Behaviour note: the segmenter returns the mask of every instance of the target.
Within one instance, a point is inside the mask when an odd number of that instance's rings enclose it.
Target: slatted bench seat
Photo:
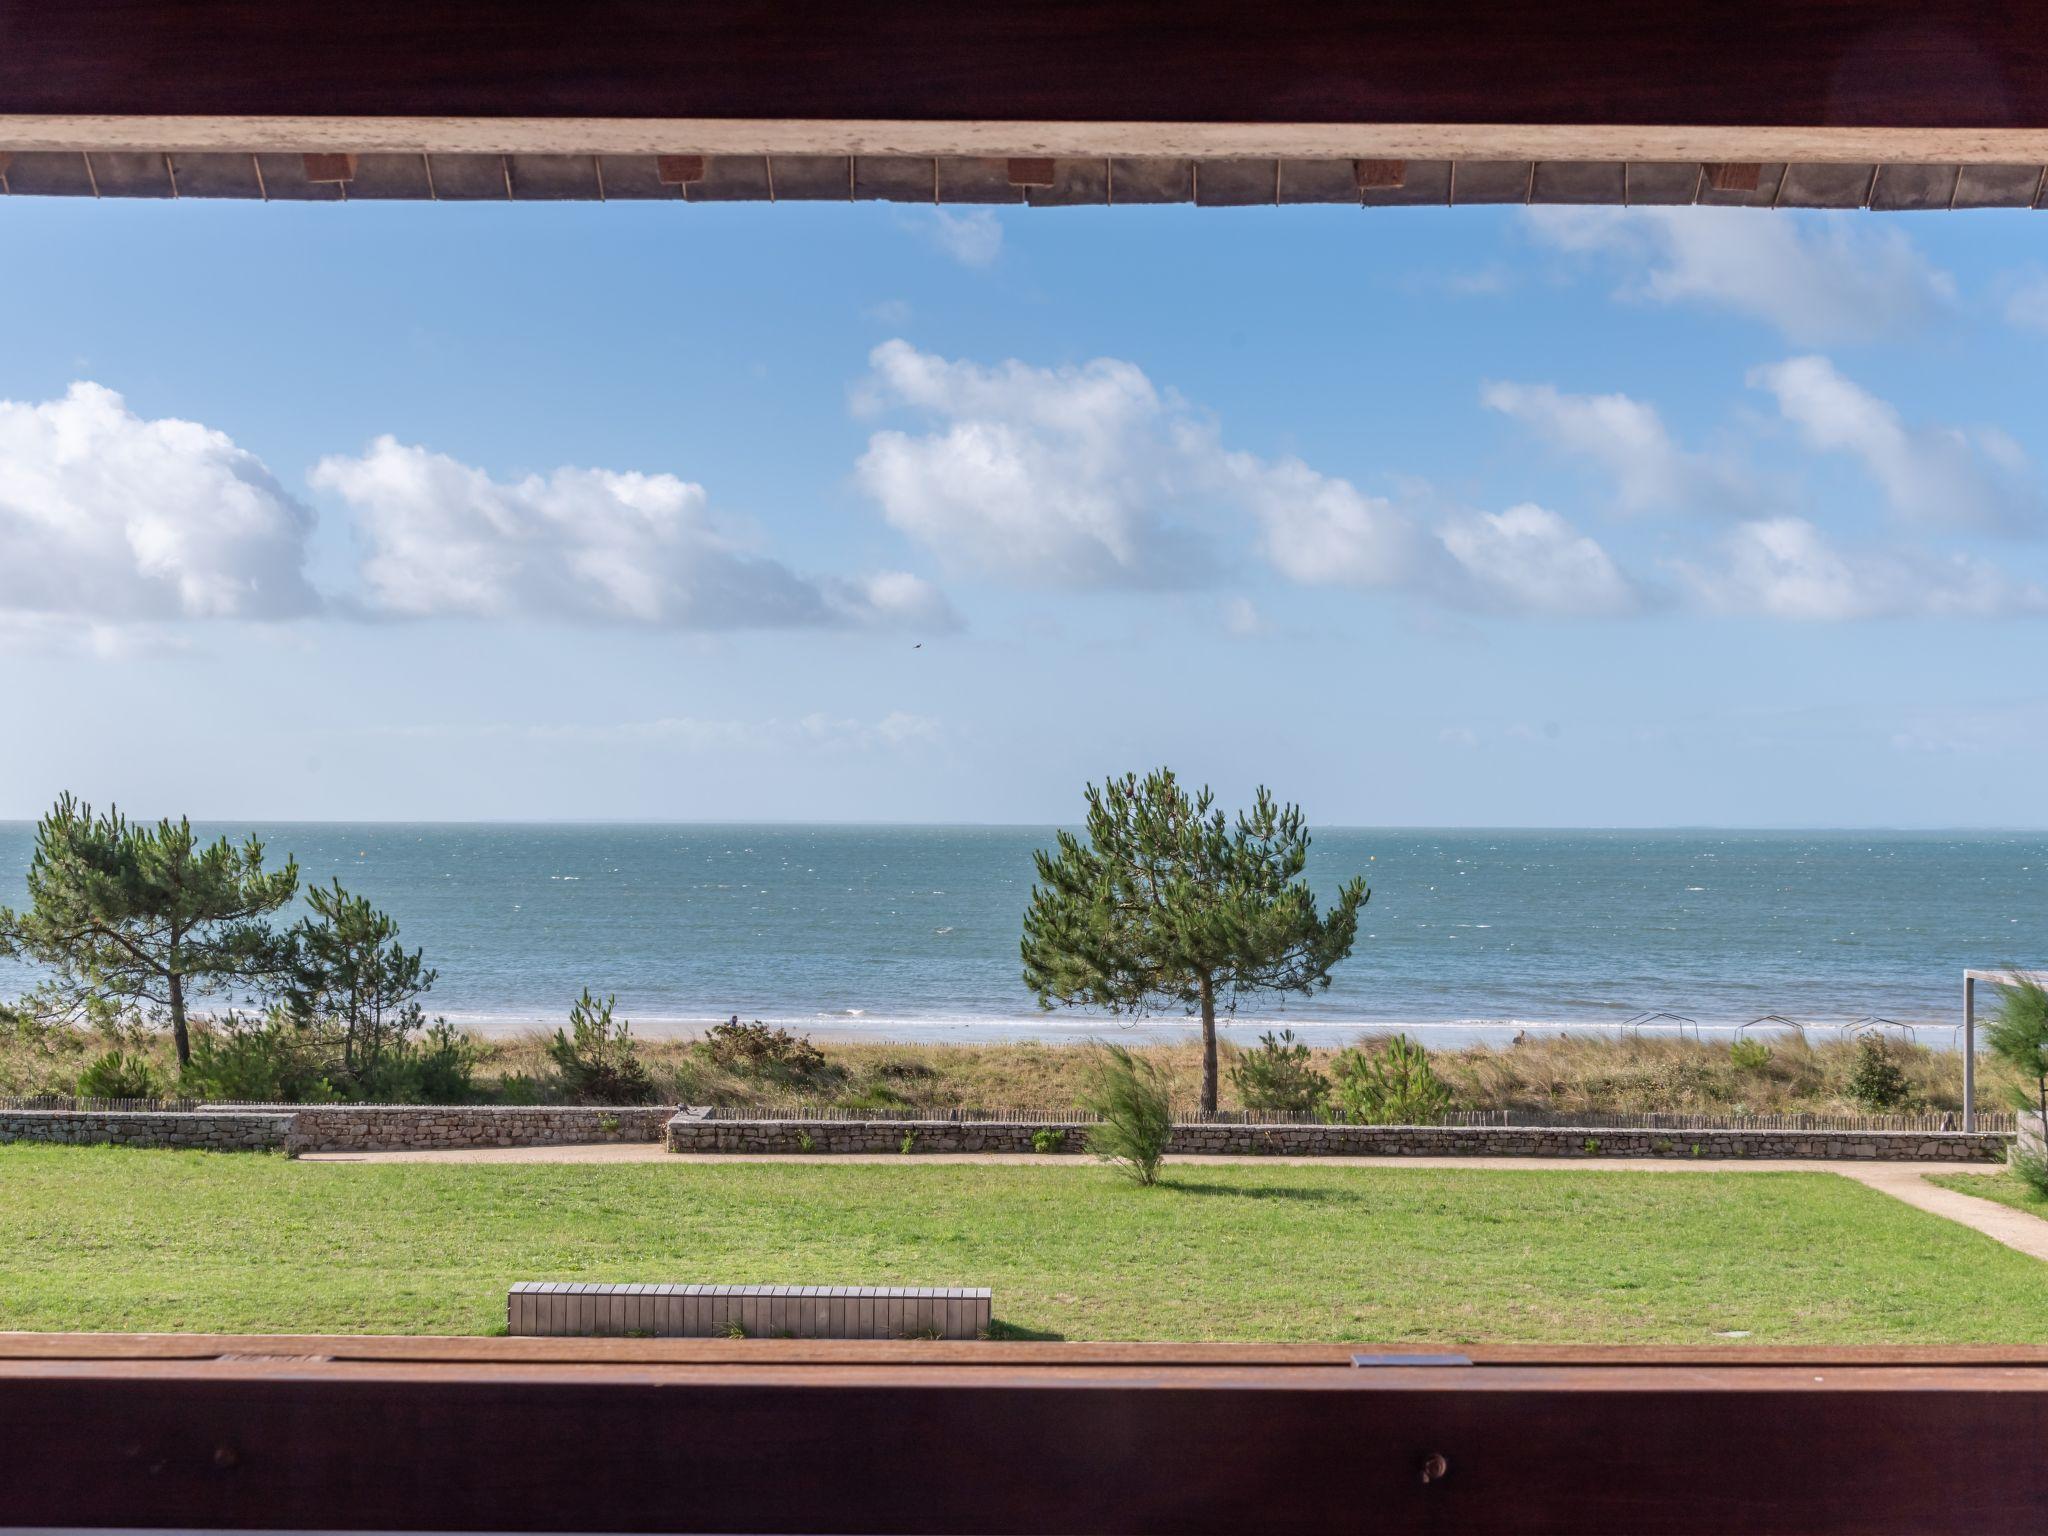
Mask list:
[[[508,1331],[515,1336],[622,1337],[784,1337],[818,1339],[979,1338],[990,1329],[992,1291],[988,1288],[772,1286],[519,1282],[508,1293]]]

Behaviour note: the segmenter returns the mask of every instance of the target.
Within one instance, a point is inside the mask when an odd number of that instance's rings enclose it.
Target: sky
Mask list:
[[[1707,209],[935,209],[880,205],[102,203],[14,198],[0,204],[0,767],[0,817],[34,817],[62,790],[139,815],[212,819],[1073,821],[1085,782],[1165,763],[1239,801],[1262,782],[1324,824],[1454,826],[2048,826],[2048,217],[2025,212],[1883,215]]]

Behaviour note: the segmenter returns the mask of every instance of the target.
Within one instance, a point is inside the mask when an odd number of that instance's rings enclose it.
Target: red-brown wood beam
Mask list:
[[[1734,1349],[1679,1365],[1610,1364],[1379,1366],[1188,1364],[1159,1349],[1093,1361],[1086,1346],[1003,1365],[1003,1345],[951,1364],[915,1365],[916,1346],[842,1353],[833,1364],[783,1364],[775,1350],[732,1348],[725,1363],[542,1360],[478,1339],[471,1359],[321,1359],[318,1340],[275,1339],[269,1353],[206,1359],[0,1359],[0,1524],[212,1528],[691,1531],[1371,1531],[1666,1536],[1688,1533],[1984,1533],[2035,1529],[2048,1502],[2048,1366],[1958,1364],[1757,1365]]]
[[[1294,0],[1278,5],[1226,0],[791,0],[782,4],[691,0],[595,0],[580,5],[505,5],[502,0],[193,0],[170,6],[155,0],[0,2],[0,115],[394,116],[1057,121],[2048,128],[2048,32],[2037,5],[1976,0],[1545,0]]]

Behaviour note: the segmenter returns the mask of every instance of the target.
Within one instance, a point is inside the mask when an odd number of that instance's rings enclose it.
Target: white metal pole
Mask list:
[[[1975,978],[1966,972],[1963,991],[1964,1033],[1963,1094],[1963,1128],[1966,1133],[1974,1131],[1974,1088],[1975,1066],[1974,1030],[1975,1020]]]

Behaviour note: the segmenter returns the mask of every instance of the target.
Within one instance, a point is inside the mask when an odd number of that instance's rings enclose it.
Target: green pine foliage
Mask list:
[[[1311,842],[1298,806],[1280,806],[1262,786],[1250,811],[1228,819],[1207,788],[1190,797],[1170,769],[1088,785],[1085,838],[1062,830],[1055,850],[1036,853],[1037,879],[1026,915],[1021,946],[1024,979],[1043,1007],[1085,1005],[1122,1013],[1176,1006],[1200,1012],[1204,1051],[1201,1108],[1217,1109],[1216,1008],[1261,993],[1310,993],[1329,986],[1331,969],[1349,955],[1369,891],[1362,876],[1344,884],[1326,915],[1302,875]]]
[[[43,1008],[71,1017],[95,1017],[114,1007],[140,1007],[169,1021],[181,1067],[193,1057],[187,1010],[196,999],[260,990],[273,985],[288,957],[288,946],[267,919],[294,899],[300,878],[294,862],[267,871],[261,841],[200,843],[187,820],[162,820],[153,827],[127,821],[115,808],[101,815],[66,793],[38,824],[28,883],[30,907],[23,913],[0,907],[0,954],[17,955],[47,968],[52,975],[37,998]]]
[[[558,1029],[547,1048],[569,1102],[584,1104],[633,1104],[653,1102],[655,1094],[652,1078],[637,1054],[628,1020],[614,1020],[615,996],[608,995],[600,1001],[586,988],[571,1010],[569,1034]]]
[[[1377,1048],[1359,1047],[1340,1053],[1333,1064],[1336,1081],[1337,1117],[1348,1123],[1367,1125],[1426,1125],[1440,1123],[1453,1101],[1451,1090],[1436,1073],[1423,1046],[1398,1033]]]
[[[420,997],[432,987],[437,973],[425,967],[421,950],[407,951],[399,942],[399,925],[365,898],[349,894],[337,879],[327,888],[313,887],[306,894],[312,912],[291,931],[290,961],[284,988],[285,1009],[294,1023],[334,1042],[338,1076],[350,1083],[368,1088],[384,1075],[387,1058],[408,1054],[403,1048],[425,1022]]]
[[[2012,1067],[2032,1089],[2019,1089],[2014,1096],[2015,1107],[2039,1114],[2043,1140],[2041,1152],[2015,1150],[2010,1163],[2015,1173],[2037,1193],[2048,1197],[2048,990],[2034,977],[2018,976],[2002,988],[2001,1006],[1986,1032],[1986,1045],[1992,1054]]]
[[[1312,1113],[1324,1108],[1330,1092],[1330,1080],[1313,1065],[1311,1047],[1297,1040],[1290,1028],[1277,1033],[1263,1032],[1255,1049],[1240,1053],[1230,1066],[1228,1075],[1245,1108],[1254,1111]]]
[[[139,1051],[125,1051],[117,1047],[97,1057],[80,1072],[76,1088],[77,1096],[90,1099],[153,1100],[165,1096],[166,1085],[149,1058]]]
[[[1088,1130],[1088,1149],[1100,1159],[1115,1166],[1142,1185],[1155,1185],[1171,1133],[1171,1116],[1167,1090],[1153,1064],[1119,1045],[1102,1043],[1082,1085],[1081,1106],[1102,1118]]]

